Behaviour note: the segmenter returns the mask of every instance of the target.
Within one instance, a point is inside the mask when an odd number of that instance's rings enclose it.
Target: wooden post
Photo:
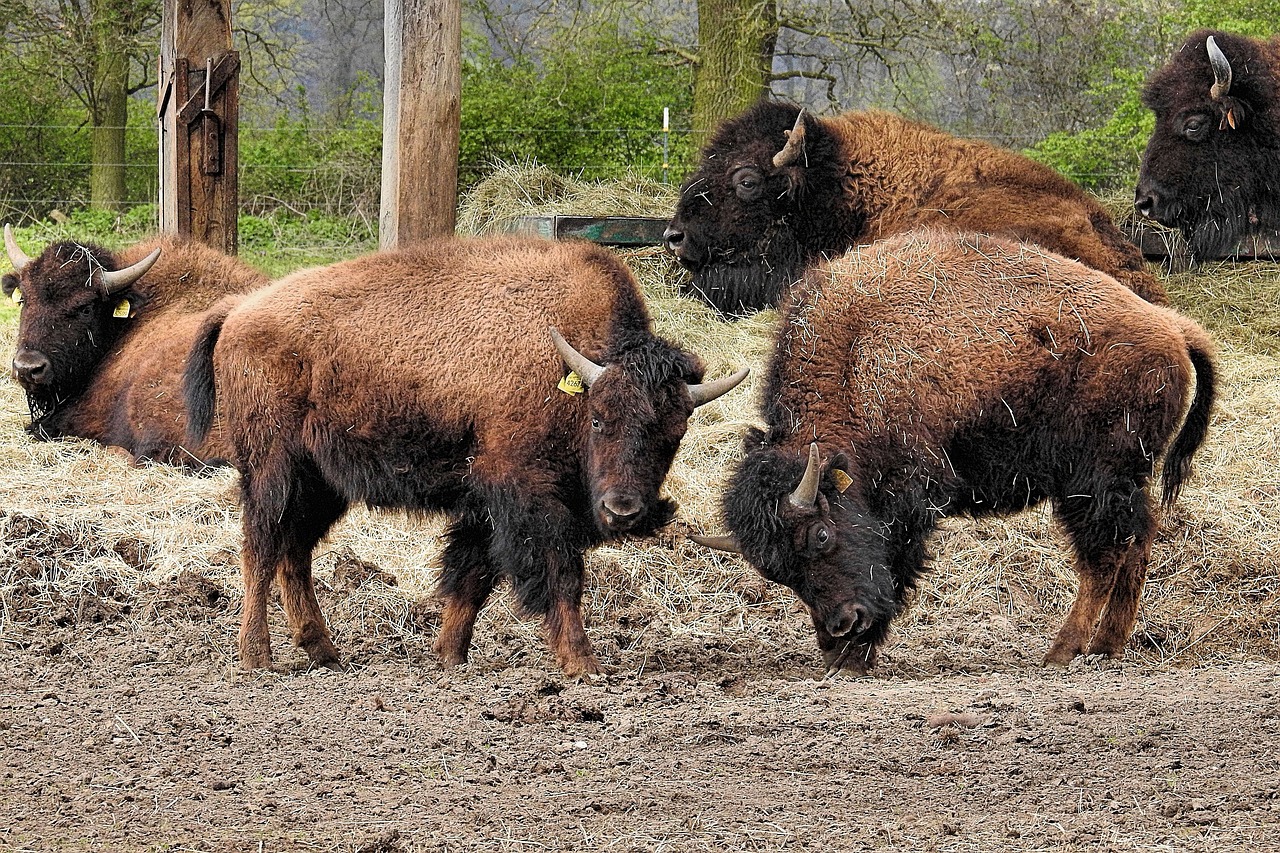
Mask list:
[[[187,235],[232,255],[237,250],[238,179],[238,52],[231,50],[230,0],[163,0],[163,25],[159,77],[160,183],[160,231]]]
[[[456,220],[460,109],[461,0],[385,0],[385,71],[382,188],[380,220],[380,247],[391,248],[424,237],[453,234]]]

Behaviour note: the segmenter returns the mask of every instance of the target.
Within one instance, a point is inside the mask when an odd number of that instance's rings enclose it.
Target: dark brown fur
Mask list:
[[[925,542],[939,519],[952,515],[1008,515],[1048,499],[1075,548],[1081,590],[1045,661],[1064,665],[1083,652],[1120,656],[1134,621],[1156,523],[1147,488],[1154,467],[1166,451],[1164,501],[1173,502],[1206,431],[1215,389],[1210,340],[1197,324],[1169,309],[1150,305],[1105,275],[1035,247],[987,237],[927,231],[907,233],[852,252],[810,272],[783,319],[763,398],[768,431],[752,430],[745,439],[746,455],[725,498],[725,518],[744,554],[764,576],[793,588],[810,609],[827,664],[864,671],[926,564]],[[800,481],[811,442],[819,447],[824,476],[815,506],[794,507],[787,498]]]
[[[707,144],[697,171],[684,183],[680,202],[668,230],[668,246],[693,273],[692,292],[728,314],[774,305],[808,265],[853,247],[922,226],[938,226],[1029,241],[1115,277],[1148,301],[1163,305],[1168,301],[1160,282],[1146,269],[1141,253],[1121,233],[1098,202],[1062,176],[1024,156],[983,142],[957,138],[925,125],[882,112],[853,112],[830,118],[807,116],[804,152],[795,163],[778,168],[772,164],[799,112],[796,106],[766,100],[723,125]]]
[[[4,289],[7,296],[20,287],[23,300],[17,338],[17,351],[38,351],[50,358],[51,383],[27,388],[36,418],[29,429],[38,438],[81,437],[126,450],[134,460],[150,460],[199,469],[228,455],[220,427],[198,444],[186,444],[186,413],[181,394],[181,371],[206,309],[229,294],[245,293],[268,282],[263,274],[236,259],[195,242],[163,236],[115,253],[70,242],[52,244],[17,276],[5,276]],[[117,295],[105,297],[97,277],[97,269],[118,270],[143,259],[159,246],[160,258],[142,278]],[[123,298],[131,304],[131,317],[115,318],[111,313]]]
[[[1180,230],[1188,242],[1193,258],[1209,259],[1229,253],[1249,235],[1280,237],[1280,35],[1267,41],[1203,29],[1189,36],[1169,62],[1152,76],[1143,91],[1143,101],[1155,114],[1156,125],[1144,152],[1134,203],[1141,214]],[[1215,79],[1205,45],[1211,35],[1233,69],[1229,93],[1216,100],[1210,95]]]
[[[701,381],[701,362],[653,335],[638,287],[619,259],[594,245],[510,239],[433,242],[295,274],[247,298],[224,318],[212,316],[191,355],[187,385],[195,429],[210,422],[214,379],[243,477],[245,605],[240,637],[241,662],[250,669],[271,663],[265,604],[272,577],[279,578],[293,639],[319,664],[338,660],[310,581],[312,547],[352,503],[450,514],[440,588],[446,604],[436,648],[447,665],[466,661],[476,616],[500,579],[511,579],[523,610],[544,617],[549,643],[567,675],[590,675],[599,671],[580,616],[584,549],[622,535],[646,535],[668,521],[675,507],[657,495],[694,405],[685,384]],[[566,371],[548,328],[556,327],[579,352],[607,368],[585,394],[572,396],[556,388]],[[612,517],[612,510],[635,513],[629,520]]]

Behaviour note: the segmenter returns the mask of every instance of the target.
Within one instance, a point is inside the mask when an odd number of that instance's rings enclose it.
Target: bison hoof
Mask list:
[[[1053,646],[1045,656],[1043,662],[1046,667],[1053,667],[1064,668],[1068,667],[1075,658],[1080,654],[1079,650],[1066,647]]]
[[[590,657],[575,661],[562,663],[561,667],[566,679],[589,684],[598,683],[604,679],[606,673],[594,657]]]

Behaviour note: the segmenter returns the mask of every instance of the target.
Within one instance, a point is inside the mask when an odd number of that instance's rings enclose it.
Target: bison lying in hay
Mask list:
[[[186,415],[180,388],[182,368],[206,309],[227,295],[247,292],[268,282],[256,269],[198,243],[166,237],[150,240],[118,253],[73,242],[55,242],[33,260],[20,250],[9,226],[5,226],[6,249],[16,274],[3,277],[3,292],[21,306],[16,350],[12,360],[13,375],[25,391],[32,418],[28,431],[40,439],[83,437],[126,450],[134,460],[149,460],[198,469],[227,455],[220,430],[194,445],[186,443]]]
[[[1123,236],[1100,203],[1056,172],[1021,155],[983,142],[960,139],[919,123],[884,113],[849,113],[831,118],[808,117],[796,106],[764,100],[741,116],[723,123],[706,146],[698,168],[682,187],[680,200],[666,233],[666,245],[693,275],[691,294],[730,315],[774,305],[811,262],[912,228],[934,225],[1031,241],[1115,277],[1150,302],[1166,304],[1164,288],[1146,268],[1140,251]]]
[[[1134,202],[1139,214],[1181,231],[1195,259],[1213,258],[1231,251],[1243,238],[1252,235],[1280,236],[1280,79],[1280,35],[1266,41],[1204,29],[1191,35],[1166,65],[1153,75],[1143,91],[1143,102],[1155,113],[1156,125],[1144,153]]]
[[[670,520],[675,506],[658,493],[695,407],[732,389],[747,372],[704,384],[700,360],[654,335],[638,286],[624,264],[594,245],[509,239],[440,241],[297,273],[207,321],[188,365],[186,391],[196,437],[211,423],[216,389],[241,475],[245,600],[240,637],[240,662],[249,669],[272,662],[265,607],[272,578],[278,576],[293,637],[315,663],[330,665],[339,660],[312,585],[312,551],[352,503],[450,514],[440,589],[446,603],[436,650],[447,665],[466,661],[477,615],[499,580],[509,578],[524,610],[544,617],[548,641],[565,673],[574,677],[600,672],[580,616],[584,550],[608,540],[650,534]]]
[[[767,579],[787,585],[808,605],[827,666],[865,672],[926,565],[926,540],[941,518],[953,515],[1007,515],[1048,500],[1074,547],[1081,588],[1044,661],[1064,666],[1083,652],[1120,657],[1134,622],[1157,524],[1147,489],[1154,467],[1165,452],[1163,501],[1173,504],[1206,433],[1215,389],[1210,340],[1191,319],[1143,301],[1109,277],[1035,247],[992,238],[919,231],[855,250],[807,274],[782,322],[764,393],[766,430],[752,429],[743,441],[746,453],[723,500],[730,538],[700,538],[703,544],[740,551]]]

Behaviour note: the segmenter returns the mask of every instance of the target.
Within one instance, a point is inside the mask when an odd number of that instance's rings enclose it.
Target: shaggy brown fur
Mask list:
[[[827,664],[864,671],[926,563],[925,540],[940,518],[951,515],[1009,514],[1048,499],[1076,549],[1080,592],[1045,661],[1063,665],[1085,651],[1119,657],[1133,625],[1156,525],[1146,485],[1166,448],[1164,500],[1173,501],[1205,432],[1215,391],[1209,338],[1197,324],[1175,312],[1143,301],[1109,277],[1035,247],[987,237],[927,231],[909,233],[859,249],[810,272],[785,316],[767,382],[763,406],[769,432],[752,431],[745,440],[747,454],[725,499],[725,517],[743,553],[766,577],[792,587],[810,608]],[[818,449],[823,475],[818,493],[798,507],[787,498],[800,482],[812,444]],[[1196,398],[1184,420],[1193,382]]]
[[[544,616],[549,643],[566,673],[575,677],[599,672],[580,616],[584,549],[614,537],[647,534],[668,521],[675,507],[657,494],[692,413],[702,368],[698,360],[653,335],[638,287],[618,258],[593,245],[510,239],[433,242],[295,274],[246,299],[224,319],[212,318],[191,356],[186,387],[195,429],[211,417],[214,377],[242,476],[245,602],[240,638],[241,663],[249,669],[272,661],[265,609],[271,579],[278,576],[293,637],[316,663],[331,665],[338,659],[311,585],[311,550],[351,503],[450,514],[440,590],[446,602],[437,649],[447,665],[465,662],[476,617],[498,580],[510,578],[524,611]],[[556,388],[567,372],[549,331],[553,326],[581,353],[605,368],[584,394],[572,395]]]
[[[220,427],[197,445],[186,444],[186,413],[181,392],[181,371],[206,309],[229,294],[242,294],[267,283],[268,279],[256,269],[200,243],[169,237],[152,239],[116,253],[71,242],[53,243],[17,276],[5,276],[6,295],[20,288],[22,301],[17,340],[17,353],[38,353],[49,358],[49,367],[41,382],[23,382],[33,407],[32,434],[40,438],[81,437],[124,449],[136,460],[151,460],[199,469],[228,455]],[[100,270],[120,270],[141,260],[160,247],[160,259],[139,279],[119,294],[106,296],[100,283]],[[131,316],[117,319],[112,313],[122,300],[129,302]]]
[[[922,226],[939,226],[1030,241],[1111,275],[1152,303],[1168,303],[1162,285],[1146,268],[1140,251],[1124,237],[1098,202],[1058,173],[1019,154],[983,142],[960,139],[923,124],[882,112],[853,112],[830,118],[805,117],[804,149],[793,163],[776,168],[772,160],[782,149],[800,109],[784,103],[765,101],[723,125],[708,143],[697,171],[686,181],[667,235],[668,246],[694,274],[693,292],[727,313],[773,305],[810,263],[845,252],[848,248]]]

